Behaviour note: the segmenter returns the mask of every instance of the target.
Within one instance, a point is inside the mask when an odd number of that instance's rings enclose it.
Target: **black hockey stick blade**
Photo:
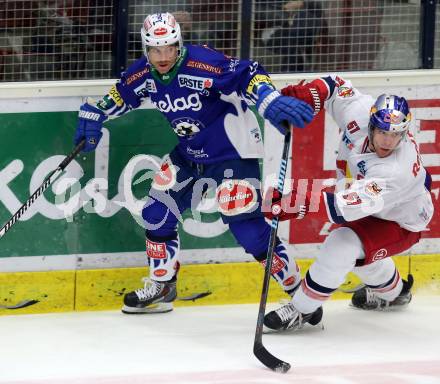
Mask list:
[[[201,298],[208,296],[212,294],[212,292],[209,291],[205,292],[196,293],[186,296],[181,296],[183,297],[178,296],[177,299],[177,300],[182,301],[194,301]]]
[[[274,356],[264,347],[262,343],[254,343],[254,354],[262,364],[274,371],[280,373],[287,373],[291,367],[289,363],[281,360]]]
[[[38,300],[24,300],[14,305],[6,306],[8,305],[0,305],[0,309],[7,309],[12,310],[24,308],[35,304],[39,302]]]

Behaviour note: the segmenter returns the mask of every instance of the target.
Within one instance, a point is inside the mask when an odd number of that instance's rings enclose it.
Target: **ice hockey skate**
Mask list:
[[[266,314],[263,322],[265,330],[269,332],[273,331],[300,330],[307,323],[308,323],[314,326],[320,323],[323,315],[322,307],[309,314],[302,314],[294,307],[292,302]]]
[[[131,314],[164,313],[169,312],[173,310],[173,302],[176,298],[177,295],[176,290],[176,277],[169,281],[163,282],[155,281],[148,278],[142,279],[145,283],[144,287],[128,293],[124,296],[124,305],[122,309],[122,313]]]
[[[376,294],[372,289],[368,287],[364,287],[354,293],[352,297],[351,304],[353,307],[366,310],[386,310],[397,309],[406,306],[412,300],[412,295],[410,290],[413,284],[414,280],[412,275],[408,275],[408,281],[402,279],[403,286],[400,294],[392,301],[388,301],[380,298]]]

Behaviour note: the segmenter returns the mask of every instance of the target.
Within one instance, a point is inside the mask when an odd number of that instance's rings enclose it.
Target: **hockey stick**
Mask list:
[[[39,300],[24,300],[14,305],[0,305],[0,309],[3,309],[12,310],[24,308],[35,304],[39,302]],[[212,292],[208,291],[204,292],[201,292],[192,294],[187,296],[177,297],[177,300],[182,301],[193,301],[193,302],[204,297],[208,296],[212,294]]]
[[[9,220],[0,230],[0,238],[2,238],[9,230],[19,219],[44,191],[48,188],[53,181],[57,179],[67,166],[77,155],[82,149],[85,143],[85,139],[83,139],[65,159],[59,164],[57,168],[50,173],[44,180],[40,186],[28,199]]]
[[[271,229],[269,241],[269,245],[266,259],[266,263],[259,309],[256,328],[253,351],[255,356],[267,367],[276,372],[285,373],[291,368],[290,364],[275,357],[263,346],[262,339],[264,318],[269,287],[273,257],[273,253],[275,246],[279,220],[278,216],[274,216],[271,223]],[[286,174],[288,156],[291,137],[290,127],[284,138],[284,144],[280,167],[277,190],[278,190],[282,196]]]
[[[204,297],[208,296],[212,294],[212,292],[208,291],[204,292],[196,293],[186,296],[179,296],[178,295],[177,300],[184,301],[194,301]]]
[[[0,305],[0,309],[5,309],[12,310],[24,308],[35,304],[39,302],[38,300],[24,300],[14,305],[9,305],[11,306],[5,305]]]

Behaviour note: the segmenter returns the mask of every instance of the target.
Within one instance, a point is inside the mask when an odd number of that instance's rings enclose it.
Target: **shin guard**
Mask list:
[[[148,263],[150,268],[150,279],[157,281],[170,281],[177,273],[180,266],[179,258],[180,254],[180,241],[177,232],[173,237],[161,238],[150,235],[147,235],[146,244],[146,251],[148,259]]]
[[[289,256],[282,242],[277,237],[277,244],[274,250],[271,273],[272,277],[280,284],[284,291],[291,295],[292,295],[299,285],[301,280],[300,271],[299,267],[293,257]],[[257,258],[265,267],[266,264],[266,253]]]

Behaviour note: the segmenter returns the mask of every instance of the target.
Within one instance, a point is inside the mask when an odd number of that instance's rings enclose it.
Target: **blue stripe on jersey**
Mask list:
[[[334,89],[335,89],[336,85],[335,81],[329,76],[325,77],[323,77],[322,80],[325,81],[329,89],[329,94],[328,98],[330,98],[333,93]]]
[[[368,285],[367,283],[367,286],[373,289],[377,289],[386,287],[392,284],[396,278],[396,276],[397,270],[395,269],[394,273],[391,279],[385,283],[378,285]]]
[[[426,189],[430,192],[431,191],[432,179],[432,178],[429,172],[425,170],[426,173],[425,180],[424,184]]]
[[[336,206],[335,198],[333,193],[324,193],[324,200],[327,207],[327,211],[329,215],[329,218],[333,223],[338,224],[342,224],[347,222],[343,217],[343,216],[338,214],[338,210]]]
[[[307,286],[317,292],[329,295],[335,291],[336,289],[324,287],[314,281],[311,277],[309,271],[306,274],[305,278]]]

